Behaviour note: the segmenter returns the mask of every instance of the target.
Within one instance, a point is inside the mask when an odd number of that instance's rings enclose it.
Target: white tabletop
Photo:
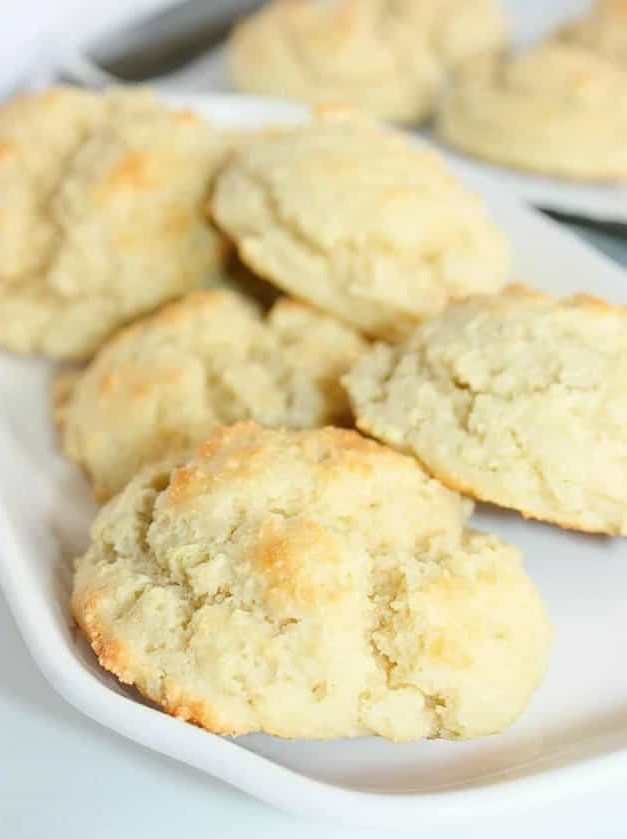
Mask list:
[[[236,839],[246,837],[281,839],[311,839],[323,835],[327,839],[355,839],[391,837],[393,833],[355,831],[308,823],[280,813],[205,775],[123,739],[83,717],[57,696],[39,673],[19,635],[5,600],[0,596],[0,838],[5,839],[183,839]],[[461,830],[421,830],[419,824],[407,825],[413,834],[429,839],[527,839],[588,838],[603,839],[626,839],[627,823],[624,787],[615,787],[575,800],[571,799],[528,813],[474,823]]]

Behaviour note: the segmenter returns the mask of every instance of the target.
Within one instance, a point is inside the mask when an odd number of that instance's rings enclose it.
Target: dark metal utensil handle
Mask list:
[[[222,42],[239,16],[252,11],[262,5],[261,0],[186,0],[184,2],[110,32],[106,37],[93,42],[85,48],[85,52],[89,59],[106,72],[125,82],[143,82],[175,71]]]

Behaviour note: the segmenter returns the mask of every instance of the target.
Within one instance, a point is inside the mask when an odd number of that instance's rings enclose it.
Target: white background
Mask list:
[[[0,839],[162,839],[262,837],[308,839],[322,835],[329,839],[389,836],[386,832],[367,833],[310,824],[285,816],[202,774],[139,747],[85,719],[56,696],[36,670],[20,638],[4,600],[0,597]],[[136,0],[114,3],[103,0],[0,0],[0,95],[42,67],[56,44],[94,34],[112,21],[123,19],[135,10],[164,4],[161,0]],[[408,830],[427,839],[479,839],[585,837],[627,837],[627,808],[623,786],[526,813],[454,830],[422,830],[420,824],[408,825]],[[544,28],[571,7],[585,7],[585,0],[509,0],[523,36],[534,34],[539,19]]]

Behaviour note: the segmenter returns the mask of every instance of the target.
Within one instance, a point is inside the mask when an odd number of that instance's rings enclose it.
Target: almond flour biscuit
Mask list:
[[[227,55],[229,73],[233,87],[245,92],[315,102],[334,100],[345,101],[378,117],[400,123],[417,123],[429,115],[443,76],[472,56],[501,48],[505,41],[505,23],[503,14],[493,0],[344,0],[306,3],[302,0],[274,0],[236,26],[229,39]]]
[[[622,65],[627,69],[627,0],[599,0],[594,5],[590,13],[582,19],[565,27],[560,33],[560,37],[569,42],[581,45]]]
[[[99,515],[92,529],[92,546],[77,563],[71,608],[104,667],[174,715],[217,733],[235,735],[261,732],[287,738],[331,738],[376,735],[400,741],[429,737],[470,738],[503,730],[519,715],[545,672],[551,635],[544,604],[523,569],[519,552],[491,535],[470,531],[466,525],[472,505],[427,476],[416,462],[346,430],[284,431],[245,423],[217,430],[192,458],[143,470]]]
[[[13,100],[0,108],[0,347],[21,353],[39,353],[58,358],[86,358],[118,326],[166,300],[202,285],[221,262],[224,242],[203,217],[203,208],[216,167],[224,152],[224,144],[214,129],[187,112],[169,112],[147,93],[114,91],[106,94],[59,88]]]
[[[503,236],[490,221],[479,198],[467,191],[449,172],[436,154],[356,116],[331,109],[309,124],[280,135],[260,139],[235,153],[222,169],[216,181],[211,208],[213,220],[234,242],[243,261],[268,281],[334,315],[367,334],[396,339],[410,332],[416,321],[445,307],[450,301],[474,293],[491,293],[501,289],[509,266],[509,248]]]
[[[63,377],[57,391],[57,419],[63,430],[63,446],[67,456],[82,466],[93,481],[98,498],[105,499],[122,488],[142,464],[163,458],[167,453],[197,445],[215,426],[251,418],[269,426],[307,427],[349,421],[350,415],[346,395],[339,381],[366,345],[352,330],[296,302],[285,299],[278,301],[266,317],[246,298],[225,290],[194,292],[127,328],[103,347],[90,365],[72,381]]]
[[[627,535],[627,310],[582,295],[561,301],[525,289],[513,288],[500,295],[461,303],[419,328],[404,347],[377,346],[345,379],[360,429],[404,451],[413,453],[442,482],[479,500],[518,510],[525,516],[583,531]]]
[[[610,59],[580,46],[555,39],[518,56],[499,61],[480,62],[477,72],[467,73],[454,84],[441,103],[437,120],[437,130],[441,139],[456,149],[494,163],[548,175],[584,181],[615,181],[627,178],[627,65],[621,66]]]

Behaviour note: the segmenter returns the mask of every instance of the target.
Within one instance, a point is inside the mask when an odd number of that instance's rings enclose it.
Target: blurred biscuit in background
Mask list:
[[[597,0],[589,14],[581,19],[564,27],[559,34],[563,40],[583,46],[609,59],[627,67],[627,0]]]
[[[533,172],[581,181],[624,181],[627,177],[627,67],[576,43],[553,38],[519,55],[477,63],[475,70],[456,80],[441,101],[437,118],[437,131],[441,140],[456,149],[491,162]]]
[[[481,53],[500,49],[506,41],[506,27],[504,15],[495,0],[338,0],[334,2],[308,2],[304,0],[274,0],[236,26],[228,42],[228,64],[231,82],[237,90],[311,102],[341,99],[380,118],[403,124],[417,124],[429,115],[439,88],[445,76],[469,58]]]

